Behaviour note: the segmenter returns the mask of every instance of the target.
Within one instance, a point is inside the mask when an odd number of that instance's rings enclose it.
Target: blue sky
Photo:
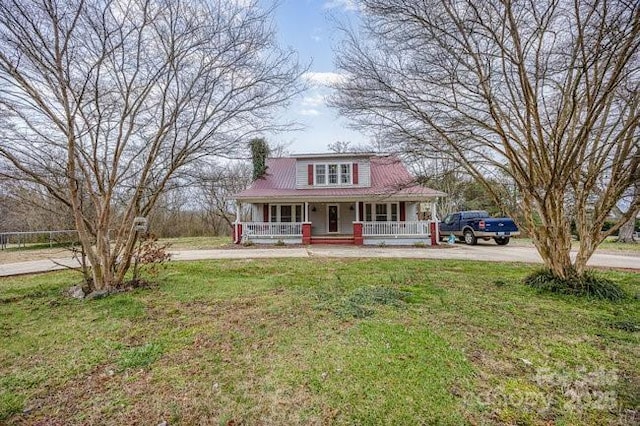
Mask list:
[[[326,83],[340,76],[335,71],[333,46],[339,41],[333,18],[355,20],[356,12],[353,0],[280,0],[275,18],[280,46],[290,47],[298,52],[300,63],[305,64],[312,63],[309,72],[305,77],[310,89],[292,102],[290,107],[284,112],[284,117],[289,120],[293,120],[304,125],[304,130],[268,136],[269,141],[288,144],[287,150],[293,153],[326,152],[328,144],[337,141],[348,141],[355,145],[365,144],[367,140],[362,134],[347,128],[347,121],[340,118],[335,110],[326,106],[325,99],[331,92]]]

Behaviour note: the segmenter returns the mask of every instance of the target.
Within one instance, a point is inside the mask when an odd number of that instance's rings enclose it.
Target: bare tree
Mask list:
[[[632,243],[636,242],[635,233],[636,222],[637,218],[636,215],[631,215],[620,227],[618,231],[618,237],[616,241],[622,243]],[[640,192],[640,180],[635,182],[634,188],[630,188],[622,199],[613,209],[613,214],[617,217],[624,217],[624,211],[620,207],[620,203],[627,204],[628,198],[632,198],[634,193]]]
[[[350,141],[340,141],[338,140],[328,144],[327,147],[329,151],[336,153],[364,153],[376,151],[376,147],[373,145],[367,145],[363,144],[357,145],[352,144]]]
[[[0,153],[13,167],[6,175],[38,184],[71,209],[77,231],[91,267],[92,287],[99,290],[120,286],[130,265],[135,238],[132,226],[135,216],[147,216],[162,193],[170,187],[175,176],[197,159],[219,155],[232,156],[245,149],[245,141],[258,131],[273,130],[271,113],[300,90],[298,83],[301,72],[293,52],[278,50],[270,18],[272,9],[260,9],[258,1],[216,0],[204,2],[192,0],[3,0],[0,4],[0,127],[2,131]]]
[[[389,145],[398,147],[405,152],[448,157],[462,165],[501,204],[500,191],[489,178],[503,173],[515,183],[524,219],[521,225],[531,234],[539,253],[556,277],[581,276],[591,255],[605,237],[613,233],[640,209],[640,193],[634,192],[629,209],[610,230],[601,233],[602,225],[625,190],[640,179],[639,109],[640,53],[640,10],[636,2],[600,0],[485,1],[463,0],[362,0],[362,29],[345,28],[345,42],[340,48],[338,66],[347,75],[334,102],[355,124],[382,136]],[[565,201],[571,197],[581,244],[574,263],[571,259],[571,213]]]
[[[202,168],[195,179],[198,190],[197,198],[200,209],[206,213],[207,219],[216,234],[220,235],[222,230],[217,226],[220,222],[224,223],[224,234],[228,233],[232,228],[236,213],[236,207],[234,203],[233,196],[246,188],[252,182],[252,166],[245,162],[236,162],[225,165],[210,164]]]

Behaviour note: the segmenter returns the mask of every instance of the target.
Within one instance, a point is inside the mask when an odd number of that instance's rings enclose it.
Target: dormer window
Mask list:
[[[326,184],[326,165],[322,164],[319,164],[315,165],[315,184],[318,185],[322,185]]]
[[[351,164],[341,164],[340,167],[340,182],[343,184],[351,184]]]
[[[314,185],[350,185],[353,183],[352,178],[352,167],[351,163],[331,163],[327,164],[314,164]]]

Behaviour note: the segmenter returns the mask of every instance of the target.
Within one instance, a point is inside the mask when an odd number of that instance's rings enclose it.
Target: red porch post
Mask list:
[[[438,237],[439,239],[438,233],[437,222],[433,220],[431,220],[430,222],[429,220],[431,245],[436,246],[434,245],[438,245]]]
[[[311,222],[304,222],[306,223],[302,223],[302,244],[307,245],[311,244]]]
[[[242,232],[242,223],[240,223],[236,222],[233,227],[232,238],[233,236],[233,243],[237,244],[241,244]]]
[[[354,236],[354,244],[357,245],[363,245],[363,237],[362,233],[363,229],[363,224],[360,222],[354,222],[353,224]]]

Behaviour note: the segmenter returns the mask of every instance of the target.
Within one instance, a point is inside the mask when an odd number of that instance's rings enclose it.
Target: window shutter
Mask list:
[[[400,213],[399,211],[400,216],[399,220],[402,221],[406,221],[406,209],[405,202],[403,201],[399,203],[399,207]]]
[[[359,184],[358,164],[359,163],[353,163],[352,166],[353,184],[355,185]]]
[[[314,169],[313,164],[309,164],[308,167],[308,185],[313,185],[314,179]]]
[[[267,203],[263,204],[263,222],[269,222],[269,204],[265,204]]]

